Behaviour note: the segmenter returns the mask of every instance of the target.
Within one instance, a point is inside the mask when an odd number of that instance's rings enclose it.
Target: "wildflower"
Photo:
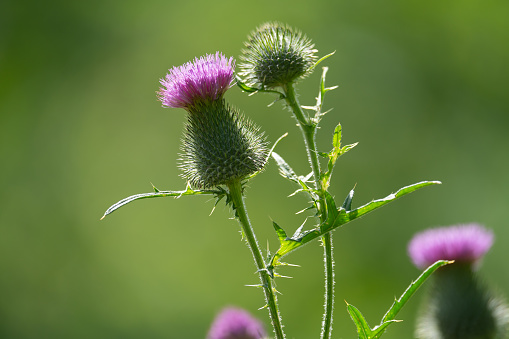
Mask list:
[[[197,188],[207,188],[239,181],[261,170],[266,163],[268,151],[265,139],[259,128],[224,101],[223,96],[232,82],[235,63],[233,58],[227,58],[218,52],[214,55],[207,55],[178,67],[172,68],[165,78],[160,81],[163,86],[158,93],[163,106],[186,109],[189,113],[182,142],[182,150],[180,167],[183,171],[183,177]]]
[[[414,236],[409,244],[408,249],[409,254],[414,264],[421,269],[429,266],[438,260],[454,260],[458,262],[469,262],[473,263],[479,260],[491,248],[493,241],[493,233],[477,224],[470,224],[468,225],[463,225],[431,229],[422,232]]]
[[[455,263],[440,268],[433,274],[432,287],[429,292],[428,299],[419,318],[416,333],[416,337],[420,339],[487,339],[504,338],[507,332],[509,321],[508,309],[502,299],[493,297],[492,293],[478,278],[475,269],[481,258],[490,248],[493,242],[493,233],[477,224],[468,224],[427,230],[414,236],[407,249],[414,264],[420,269],[430,265],[438,260],[455,260]]]
[[[235,67],[235,62],[232,57],[228,59],[218,51],[215,55],[206,55],[202,57],[194,59],[194,62],[189,62],[181,66],[171,68],[168,73],[160,82],[162,86],[158,92],[159,98],[164,107],[183,108],[188,110],[192,107],[201,102],[209,102],[221,99],[230,86],[233,79],[233,71]]]
[[[237,308],[226,308],[216,317],[211,327],[207,336],[207,339],[260,339],[266,337],[266,333],[261,322],[251,316],[247,311]]]
[[[270,88],[286,85],[306,76],[311,72],[317,58],[315,54],[317,51],[310,39],[298,31],[286,25],[275,22],[276,23],[266,23],[250,34],[248,40],[245,44],[246,48],[242,52],[241,58],[243,62],[240,66],[241,70],[240,75],[245,77],[244,81],[251,86]]]

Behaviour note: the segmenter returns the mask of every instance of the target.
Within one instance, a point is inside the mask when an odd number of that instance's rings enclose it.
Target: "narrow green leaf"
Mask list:
[[[281,245],[282,244],[287,240],[287,235],[285,231],[275,222],[273,222],[273,226],[278,236]]]
[[[346,211],[350,211],[354,195],[354,192],[355,186],[349,193],[345,199],[342,206]]]
[[[347,310],[356,326],[359,339],[371,339],[372,337],[372,331],[367,322],[360,311],[354,306],[347,303]]]
[[[303,233],[296,239],[288,239],[293,243],[289,244],[281,244],[281,246],[271,259],[271,264],[276,263],[279,259],[301,246],[320,237],[322,235],[358,218],[405,195],[413,192],[421,188],[441,183],[438,181],[425,181],[404,187],[383,199],[375,200],[356,209],[347,212],[343,207],[334,210],[335,206],[334,199],[327,192],[325,196],[327,211],[327,219],[319,228],[307,231]]]
[[[310,69],[310,70],[314,69],[317,65],[331,56],[335,54],[336,51],[333,52],[328,54],[319,59]]]
[[[278,91],[274,90],[267,90],[263,88],[257,88],[251,87],[244,83],[241,78],[237,75],[235,77],[237,86],[242,90],[246,92],[254,94],[259,92],[264,93],[270,93],[277,94],[279,97],[275,100],[277,101],[285,98],[284,94]]]
[[[432,185],[441,184],[441,182],[437,181],[424,181],[418,183],[407,186],[400,189],[395,193],[391,194],[386,197],[382,199],[375,200],[356,209],[349,211],[349,212],[338,216],[341,217],[335,220],[334,224],[330,225],[331,229],[336,228],[342,225],[361,217],[368,213],[393,201],[403,196],[413,192],[421,188]]]
[[[295,172],[293,170],[280,155],[275,152],[272,152],[272,156],[278,166],[279,170],[279,173],[284,177],[294,182],[299,183],[299,179]]]
[[[449,264],[453,261],[439,260],[433,264],[428,267],[416,280],[412,282],[399,299],[395,300],[393,304],[387,312],[383,318],[382,322],[393,320],[398,313],[406,303],[417,290],[431,275],[435,271],[440,267]]]
[[[263,165],[261,169],[247,177],[246,180],[248,180],[254,177],[263,171],[264,168],[271,156],[275,148],[281,140],[287,136],[288,134],[289,133],[285,133],[277,139],[268,153]]]
[[[130,196],[119,201],[107,209],[103,216],[101,220],[105,218],[105,217],[121,207],[122,207],[131,202],[142,199],[150,198],[163,197],[168,197],[170,196],[179,198],[178,197],[190,195],[216,194],[221,194],[220,190],[194,190],[187,186],[186,190],[180,191],[159,191],[147,193],[138,194]]]
[[[346,153],[352,149],[359,144],[357,143],[359,142],[357,142],[353,144],[345,145],[345,146],[341,148],[340,155],[342,155]]]
[[[334,131],[333,138],[333,151],[337,149],[338,151],[341,147],[341,138],[342,130],[341,123],[340,125],[339,122]]]
[[[255,93],[259,91],[260,91],[260,89],[248,86],[248,85],[244,83],[238,75],[235,76],[237,86],[242,90],[249,93]]]
[[[345,214],[343,209],[337,209],[334,199],[326,190],[324,193],[326,205],[325,207],[326,218],[325,222],[320,225],[320,231],[324,234],[328,231],[326,231],[329,227],[329,225],[334,224],[337,219],[339,214],[341,213]]]

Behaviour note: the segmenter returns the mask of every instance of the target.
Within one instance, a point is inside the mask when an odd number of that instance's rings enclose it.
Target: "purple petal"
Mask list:
[[[217,100],[223,96],[233,80],[233,70],[235,66],[235,61],[232,57],[228,59],[218,51],[215,55],[206,55],[180,66],[171,68],[168,73],[160,82],[162,86],[158,93],[159,99],[165,107],[187,108],[200,102]]]

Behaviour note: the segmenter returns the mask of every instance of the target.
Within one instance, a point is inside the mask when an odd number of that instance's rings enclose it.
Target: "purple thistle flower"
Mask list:
[[[229,59],[219,52],[214,55],[206,55],[199,58],[195,58],[193,62],[189,62],[181,66],[171,68],[168,73],[160,82],[162,86],[158,92],[158,98],[164,106],[168,107],[188,109],[200,102],[206,102],[221,99],[224,94],[228,89],[233,79],[233,70],[235,67],[235,61],[232,56]]]
[[[261,322],[251,316],[247,311],[237,308],[227,308],[217,315],[211,327],[207,336],[207,339],[260,339],[266,337],[266,333]]]
[[[454,226],[431,229],[426,230],[415,235],[410,242],[408,246],[408,253],[414,264],[419,268],[425,268],[432,264],[438,260],[454,260],[458,262],[474,263],[484,255],[491,248],[494,238],[493,233],[480,225],[476,224],[467,224]]]

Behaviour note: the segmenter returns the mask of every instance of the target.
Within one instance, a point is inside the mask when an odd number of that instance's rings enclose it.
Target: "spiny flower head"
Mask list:
[[[227,58],[219,52],[214,55],[206,55],[180,66],[169,69],[169,72],[160,82],[162,86],[158,92],[158,97],[164,106],[168,107],[189,109],[201,102],[209,102],[221,99],[224,94],[228,89],[233,79],[233,71],[235,67],[235,62],[233,58]]]
[[[473,263],[479,260],[491,247],[493,243],[494,237],[492,232],[477,224],[467,224],[440,228],[429,229],[415,235],[410,242],[408,246],[408,253],[414,264],[419,268],[424,268],[439,260],[454,260],[458,262]]]
[[[221,99],[205,105],[194,106],[190,111],[183,138],[180,168],[184,171],[183,177],[193,185],[200,188],[207,188],[230,183],[237,180],[241,180],[261,170],[266,163],[268,151],[264,135],[260,132],[258,127]]]
[[[260,339],[266,337],[266,333],[261,322],[251,316],[247,311],[236,308],[226,308],[216,317],[211,327],[207,336],[207,339]]]
[[[239,74],[245,77],[244,80],[249,86],[262,86],[266,88],[272,88],[285,85],[304,77],[310,73],[317,58],[315,54],[317,51],[310,39],[298,31],[291,28],[290,26],[275,22],[264,24],[248,36],[248,40],[245,44],[246,48],[242,52],[241,58],[243,62],[240,66],[241,70]]]

